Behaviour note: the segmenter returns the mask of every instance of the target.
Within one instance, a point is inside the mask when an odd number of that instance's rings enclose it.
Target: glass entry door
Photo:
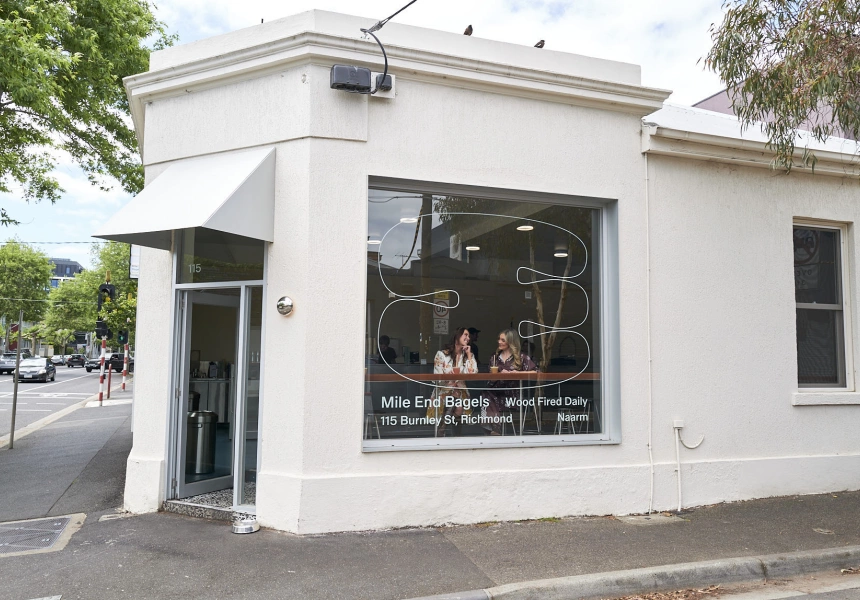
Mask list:
[[[176,429],[175,498],[186,498],[200,494],[233,488],[233,506],[254,504],[257,463],[257,431],[259,408],[259,385],[261,342],[262,286],[241,286],[232,288],[181,290],[179,300],[180,312],[177,382]]]
[[[182,292],[183,326],[181,357],[180,392],[178,434],[178,458],[177,497],[181,498],[232,487],[233,481],[233,444],[237,391],[235,369],[239,354],[241,288]]]

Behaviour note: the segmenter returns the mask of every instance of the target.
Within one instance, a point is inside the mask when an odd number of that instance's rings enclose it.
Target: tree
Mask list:
[[[66,330],[94,332],[97,317],[106,320],[115,336],[120,329],[129,329],[133,336],[135,326],[137,282],[129,278],[130,245],[121,243],[109,242],[105,244],[94,244],[92,251],[93,257],[93,268],[78,274],[72,279],[63,282],[51,292],[49,309],[43,322],[46,331]],[[97,297],[99,285],[104,284],[108,270],[111,275],[111,283],[116,287],[116,300],[99,315],[97,308]]]
[[[569,296],[572,286],[568,279],[579,270],[572,267],[584,264],[586,248],[591,246],[592,210],[566,207],[552,207],[545,210],[541,217],[561,229],[575,232],[583,238],[581,244],[578,239],[568,235],[562,236],[567,259],[555,282],[547,282],[543,276],[536,275],[536,271],[550,271],[552,264],[539,264],[536,250],[540,242],[532,232],[528,231],[529,280],[535,300],[535,318],[541,355],[532,357],[543,370],[547,370],[551,362],[560,327],[564,325]],[[499,223],[499,217],[485,216],[497,212],[495,201],[476,198],[449,196],[441,196],[434,201],[441,222],[449,226],[451,232],[463,239],[468,238],[469,232],[477,230],[491,218]],[[482,248],[487,256],[493,256],[496,260],[495,269],[508,268],[508,272],[495,274],[513,282],[517,280],[516,268],[521,265],[523,250],[519,241],[511,238],[499,230],[492,233],[486,231],[482,237]],[[501,223],[509,222],[514,217],[502,217]],[[422,309],[429,314],[425,321],[430,320],[430,312],[422,304]],[[422,214],[429,214],[429,207],[422,208]],[[430,327],[422,320],[422,327]],[[432,290],[421,290],[426,293]]]
[[[761,121],[775,155],[772,165],[790,171],[795,164],[795,149],[798,129],[809,130],[815,140],[822,141],[833,135],[860,139],[860,4],[860,0],[729,0],[724,5],[726,12],[721,25],[711,27],[713,47],[705,59],[705,65],[719,75],[729,90],[733,108],[744,128]],[[816,159],[813,153],[804,146],[798,166],[814,168]]]
[[[143,173],[140,165],[135,134],[128,124],[129,106],[122,82],[124,77],[147,70],[149,53],[144,41],[154,37],[156,48],[172,44],[175,38],[166,35],[164,24],[154,18],[149,0],[1,0],[0,5],[0,192],[9,192],[20,186],[27,201],[57,200],[62,190],[51,172],[55,165],[58,151],[66,152],[86,173],[92,183],[108,190],[109,177],[115,178],[127,192],[136,193],[143,187]],[[0,223],[7,225],[16,222],[0,207]]]
[[[29,246],[22,244],[15,240],[8,240],[0,249],[0,317],[4,317],[7,324],[18,319],[20,309],[24,309],[24,319],[28,321],[38,321],[47,307],[48,292],[53,271],[53,267],[47,255]]]

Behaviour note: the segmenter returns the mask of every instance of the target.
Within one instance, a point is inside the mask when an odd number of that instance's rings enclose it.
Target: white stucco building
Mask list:
[[[154,511],[171,499],[205,503],[207,493],[231,488],[236,511],[255,512],[261,525],[303,533],[590,514],[642,513],[688,506],[776,495],[860,488],[860,402],[852,350],[858,346],[855,224],[860,218],[851,142],[833,141],[820,148],[816,175],[770,171],[765,139],[726,116],[662,104],[670,92],[642,86],[638,66],[389,23],[378,34],[387,52],[395,89],[373,96],[330,89],[330,71],[335,63],[384,70],[380,46],[359,31],[373,20],[313,11],[152,54],[150,71],[126,80],[146,172],[147,188],[96,235],[142,245],[133,448],[128,461],[125,507],[134,512]],[[695,450],[680,449],[680,473],[676,473],[676,428],[683,437]],[[283,296],[295,303],[292,315],[280,315],[276,304]]]

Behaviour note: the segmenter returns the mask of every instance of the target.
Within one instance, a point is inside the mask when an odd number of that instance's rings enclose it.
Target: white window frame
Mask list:
[[[860,404],[860,393],[856,393],[854,366],[853,300],[850,274],[853,270],[853,263],[850,259],[849,246],[849,223],[827,221],[805,218],[795,218],[792,223],[792,235],[795,228],[805,227],[822,230],[834,230],[839,232],[840,288],[842,311],[843,368],[844,386],[823,386],[803,385],[798,382],[799,375],[796,370],[795,381],[796,391],[793,395],[792,405]],[[809,308],[795,302],[795,315],[798,308]],[[795,331],[795,362],[797,357],[796,336]]]

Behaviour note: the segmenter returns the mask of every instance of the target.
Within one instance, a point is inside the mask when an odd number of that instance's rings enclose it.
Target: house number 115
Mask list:
[[[188,266],[190,274],[191,273],[199,273],[203,270],[201,264],[189,264]]]

